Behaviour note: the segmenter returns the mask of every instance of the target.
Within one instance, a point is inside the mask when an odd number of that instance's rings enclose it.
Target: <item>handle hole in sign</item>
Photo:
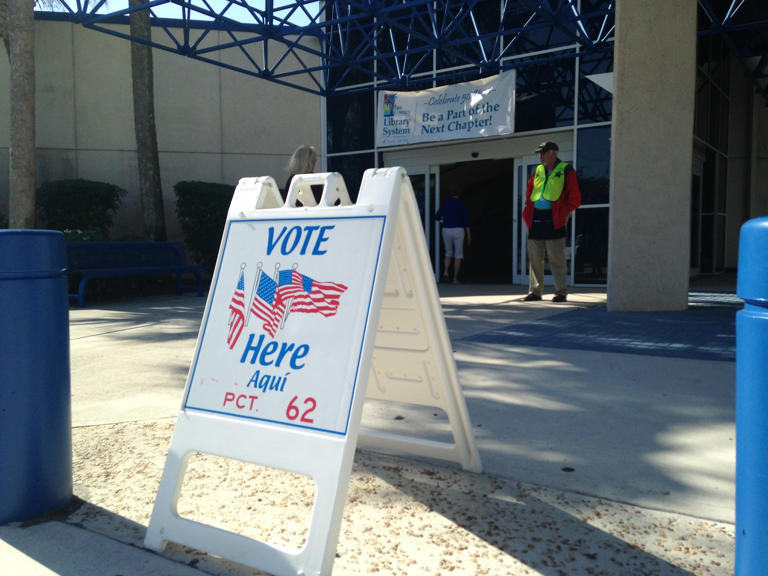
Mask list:
[[[299,550],[306,544],[316,494],[316,484],[309,476],[199,452],[194,452],[190,455],[177,506],[178,514],[184,518],[277,546]]]

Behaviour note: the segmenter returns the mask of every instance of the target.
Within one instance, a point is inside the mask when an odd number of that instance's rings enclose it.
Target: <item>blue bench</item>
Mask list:
[[[203,280],[204,266],[187,264],[184,244],[180,242],[67,242],[67,273],[71,276],[80,276],[77,293],[69,293],[69,299],[77,302],[78,306],[84,306],[86,286],[91,279],[98,278],[143,276],[156,275],[176,275],[177,294],[181,294],[185,291],[196,290],[199,296],[203,296]],[[194,284],[184,283],[183,278],[186,275],[194,276]]]

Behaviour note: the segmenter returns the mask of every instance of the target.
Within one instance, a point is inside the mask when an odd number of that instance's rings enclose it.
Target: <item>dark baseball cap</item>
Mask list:
[[[547,151],[552,150],[558,151],[559,149],[557,143],[550,141],[545,141],[538,146],[535,151],[537,153],[542,153]]]

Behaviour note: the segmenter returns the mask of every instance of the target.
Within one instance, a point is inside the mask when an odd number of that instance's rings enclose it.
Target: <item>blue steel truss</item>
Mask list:
[[[309,92],[326,95],[386,89],[412,89],[481,77],[534,62],[569,59],[585,56],[610,59],[613,49],[615,0],[150,0],[132,7],[117,8],[115,0],[58,0],[68,18],[95,30],[132,40],[126,25],[130,12],[148,10],[154,26],[151,46]],[[699,0],[699,35],[716,34],[724,38],[732,51],[744,62],[760,90],[768,99],[768,0]]]

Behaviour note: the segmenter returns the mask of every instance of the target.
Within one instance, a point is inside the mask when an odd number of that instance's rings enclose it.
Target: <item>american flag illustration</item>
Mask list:
[[[275,312],[275,305],[277,289],[277,283],[270,277],[259,270],[259,274],[257,279],[256,292],[253,297],[249,311],[264,322],[263,327],[266,332],[272,337],[274,337],[283,315],[277,316]]]
[[[251,314],[262,320],[262,329],[273,338],[290,313],[318,313],[326,317],[333,316],[338,312],[341,296],[347,289],[346,285],[334,282],[319,282],[295,269],[277,271],[274,279],[263,272],[259,263],[257,277],[254,282],[250,304],[246,309],[245,284],[245,264],[241,265],[238,281],[229,305],[230,313],[227,342],[230,349],[234,348]]]
[[[280,271],[278,293],[281,300],[291,299],[290,312],[307,313],[319,313],[327,317],[335,315],[338,310],[341,295],[347,290],[347,286],[334,282],[320,282],[295,270]]]
[[[227,344],[231,350],[234,348],[243,330],[245,323],[245,265],[242,265],[240,270],[239,279],[235,288],[229,305],[230,313],[228,325],[228,329]]]

